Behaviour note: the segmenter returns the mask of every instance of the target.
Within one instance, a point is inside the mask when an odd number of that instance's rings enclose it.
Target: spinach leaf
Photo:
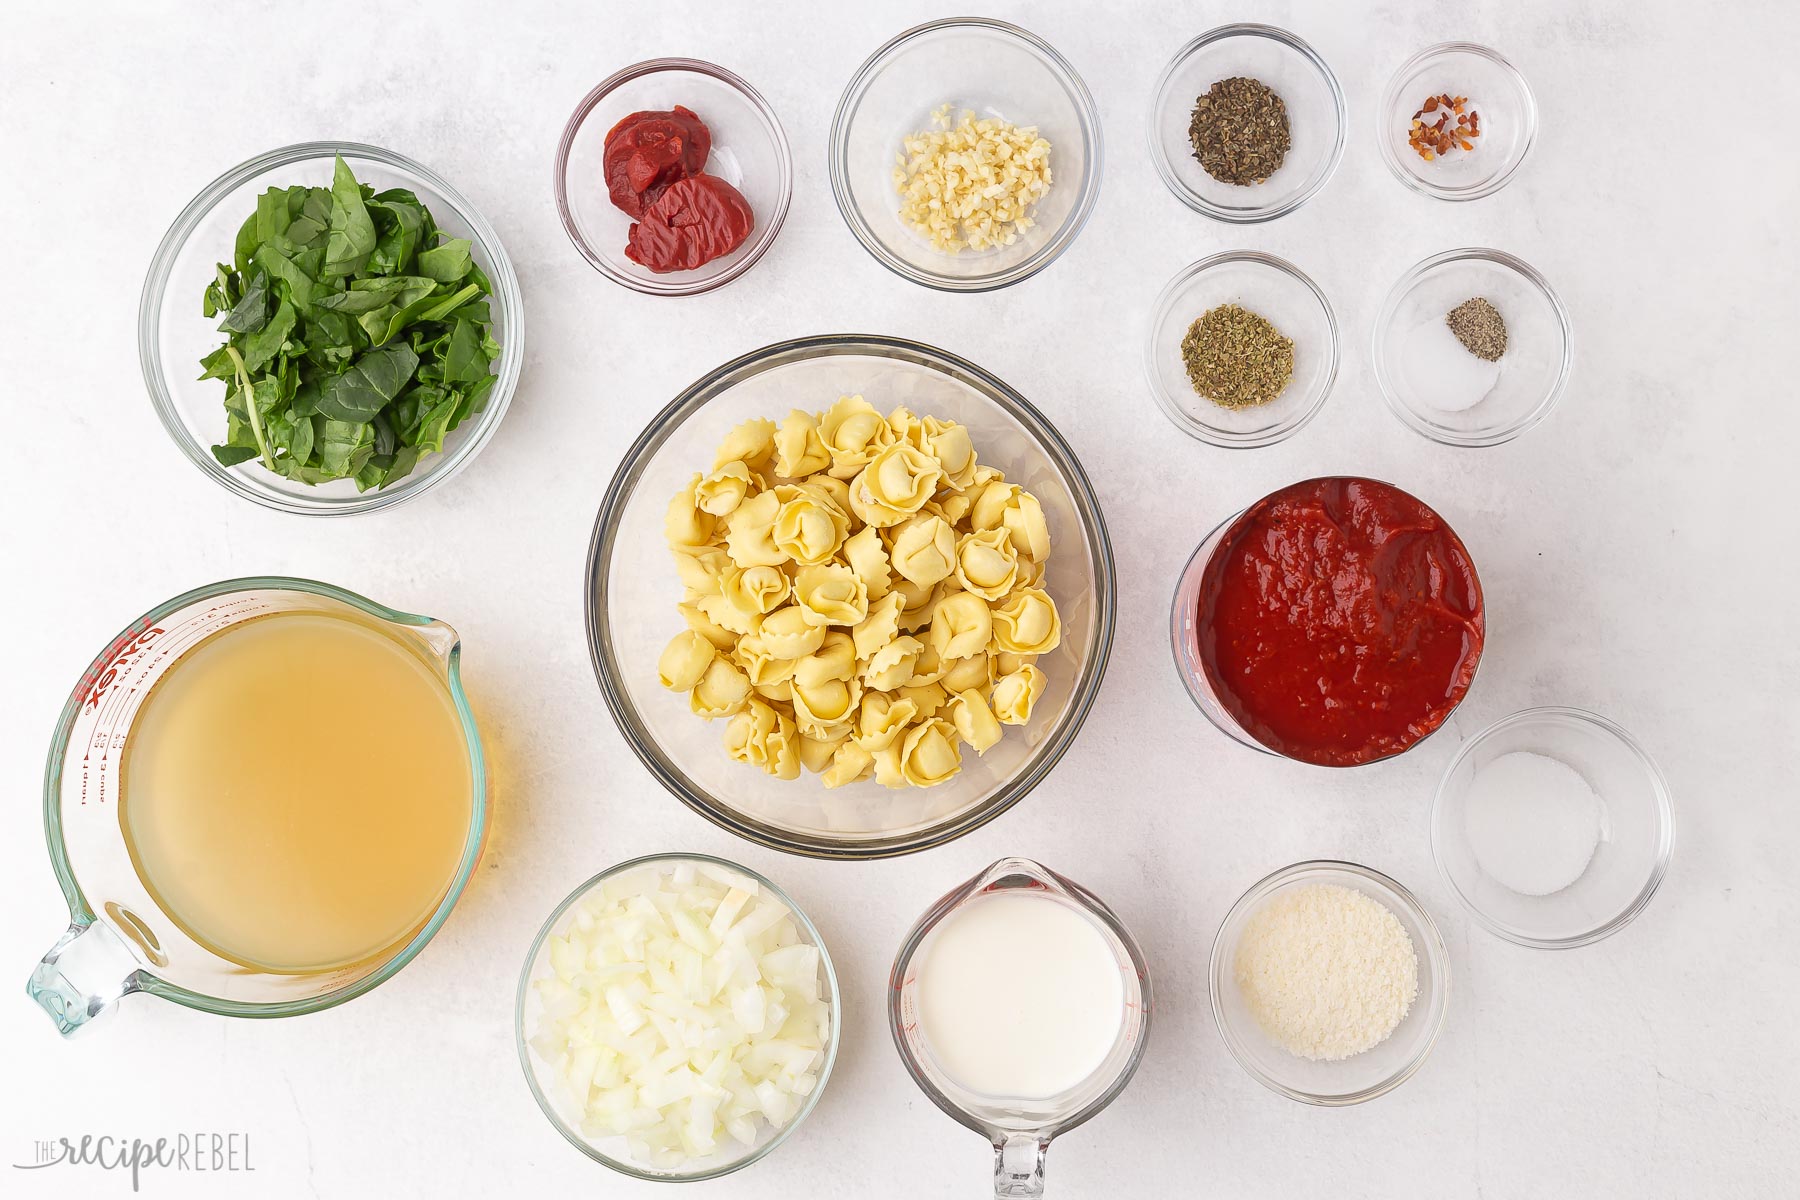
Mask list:
[[[245,368],[254,371],[270,361],[282,348],[297,319],[294,306],[284,299],[273,317],[246,338],[243,350]]]
[[[365,205],[361,186],[341,156],[335,160],[325,268],[325,274],[332,276],[351,276],[362,270],[376,245],[374,226]]]
[[[430,211],[406,188],[373,193],[338,158],[330,187],[300,186],[267,189],[235,233],[231,266],[219,263],[201,298],[204,317],[215,318],[225,343],[201,360],[202,378],[223,380],[227,430],[213,457],[226,467],[260,461],[264,469],[309,486],[349,478],[359,490],[390,486],[412,473],[425,454],[442,451],[448,434],[484,407],[497,379],[492,368],[501,351],[493,335],[489,283],[467,239],[445,239]]]
[[[255,249],[252,260],[271,276],[285,286],[287,295],[296,307],[304,310],[312,308],[314,294],[320,285],[296,262],[271,243],[263,243]]]
[[[391,402],[410,379],[419,362],[417,355],[406,345],[391,345],[366,352],[347,372],[329,377],[321,383],[317,407],[326,417],[346,422],[367,422]]]
[[[251,279],[242,296],[231,308],[219,326],[220,331],[234,333],[249,333],[262,328],[269,315],[268,304],[269,298],[267,273],[259,271]]]
[[[423,251],[418,255],[417,265],[418,273],[441,283],[454,283],[468,274],[472,266],[471,243],[468,239],[454,239],[431,249]]]

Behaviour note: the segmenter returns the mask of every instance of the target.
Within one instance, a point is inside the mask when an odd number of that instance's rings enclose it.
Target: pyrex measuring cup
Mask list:
[[[144,992],[204,1011],[242,1017],[287,1017],[331,1007],[372,989],[409,962],[442,925],[474,870],[486,832],[486,786],[481,745],[459,679],[460,640],[454,630],[442,622],[389,609],[334,586],[295,578],[259,577],[219,582],[176,597],[134,621],[95,658],[74,689],[59,719],[45,771],[44,820],[50,857],[68,904],[72,924],[32,973],[26,989],[68,1036],[132,992]],[[127,738],[147,692],[184,652],[222,629],[275,612],[361,613],[415,643],[424,661],[435,667],[460,719],[468,756],[471,797],[469,824],[454,875],[428,918],[403,942],[383,955],[334,970],[295,974],[266,972],[222,957],[193,938],[159,906],[134,866],[118,815],[121,767]]]
[[[888,1006],[889,1025],[902,1061],[917,1085],[948,1115],[989,1138],[995,1150],[994,1195],[1001,1198],[1042,1196],[1046,1153],[1052,1139],[1093,1117],[1122,1092],[1140,1063],[1150,1027],[1151,979],[1141,951],[1119,919],[1091,892],[1030,859],[1009,858],[1000,860],[938,901],[908,934],[891,973]],[[1077,909],[1090,916],[1112,950],[1121,975],[1124,1010],[1115,1044],[1100,1065],[1079,1083],[1052,1097],[1024,1101],[999,1098],[967,1090],[939,1066],[921,1026],[915,959],[940,924],[954,912],[988,894],[1010,889],[1027,890]]]

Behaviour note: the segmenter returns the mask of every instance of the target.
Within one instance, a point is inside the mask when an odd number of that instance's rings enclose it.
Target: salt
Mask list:
[[[1427,318],[1409,332],[1404,359],[1411,391],[1435,408],[1447,412],[1466,411],[1484,400],[1500,380],[1500,363],[1486,361],[1471,353],[1456,336],[1442,315]]]
[[[1548,896],[1569,887],[1585,873],[1599,842],[1603,805],[1599,796],[1580,772],[1558,759],[1523,751],[1500,756],[1477,770],[1465,798],[1465,832],[1480,869],[1508,889],[1526,896]]]

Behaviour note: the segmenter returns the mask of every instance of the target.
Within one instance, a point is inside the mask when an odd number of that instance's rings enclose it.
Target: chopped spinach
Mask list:
[[[424,454],[442,451],[446,434],[484,408],[495,381],[492,367],[501,350],[492,333],[487,278],[473,261],[470,240],[443,236],[428,209],[406,188],[377,192],[358,181],[340,156],[330,187],[277,187],[264,192],[236,236],[232,265],[220,264],[203,297],[203,316],[219,318],[226,343],[202,360],[203,378],[224,381],[227,437],[212,453],[225,467],[259,459],[264,468],[308,485],[349,477],[362,492],[404,479]]]

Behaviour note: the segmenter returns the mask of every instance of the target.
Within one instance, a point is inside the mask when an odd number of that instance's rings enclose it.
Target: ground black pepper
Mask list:
[[[1475,356],[1489,362],[1498,361],[1507,350],[1508,340],[1506,325],[1499,311],[1487,299],[1477,297],[1468,299],[1451,310],[1445,318],[1449,327],[1465,348]]]

